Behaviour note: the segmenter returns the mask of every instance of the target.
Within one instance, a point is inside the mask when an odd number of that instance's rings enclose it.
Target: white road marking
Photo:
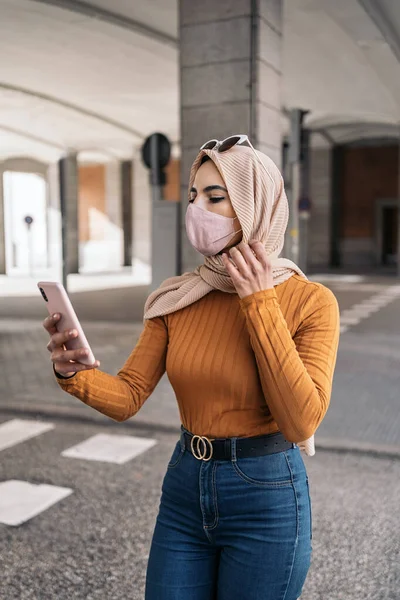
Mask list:
[[[44,484],[32,484],[26,481],[14,480],[8,480],[0,483],[0,523],[11,526],[18,526],[44,511],[56,503],[73,493],[73,489]]]
[[[340,332],[344,333],[353,325],[357,325],[364,319],[368,318],[373,313],[378,311],[392,302],[400,296],[400,285],[391,286],[381,291],[377,294],[367,299],[363,302],[355,304],[350,308],[343,311],[340,315]]]
[[[157,441],[153,439],[123,435],[100,434],[95,435],[80,443],[62,452],[61,455],[65,457],[122,464],[127,462],[155,445]]]
[[[309,280],[318,282],[322,281],[333,282],[342,282],[357,283],[362,282],[366,279],[365,276],[360,275],[342,274],[336,274],[322,273],[320,274],[315,274],[308,276]]]
[[[354,325],[359,323],[361,319],[361,318],[349,315],[350,316],[343,315],[340,320],[341,322],[342,323],[346,325]]]
[[[54,428],[54,424],[50,423],[31,420],[14,419],[1,424],[0,425],[0,451],[37,436]]]

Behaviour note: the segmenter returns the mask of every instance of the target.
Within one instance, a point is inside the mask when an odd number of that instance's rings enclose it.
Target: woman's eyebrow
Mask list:
[[[215,190],[221,190],[227,193],[227,189],[222,186],[218,185],[212,185],[205,187],[203,191],[206,192],[207,192]]]
[[[208,192],[216,190],[220,190],[225,192],[228,193],[226,188],[222,187],[224,186],[216,185],[211,185],[206,187],[205,187],[203,191],[207,193]],[[197,189],[194,187],[192,187],[190,191],[192,193],[197,193]]]

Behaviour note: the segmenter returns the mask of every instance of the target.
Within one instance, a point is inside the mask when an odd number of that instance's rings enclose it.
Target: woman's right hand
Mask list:
[[[56,328],[56,324],[60,318],[60,314],[46,318],[43,322],[43,326],[50,335],[50,339],[47,348],[51,354],[51,360],[54,366],[54,370],[65,377],[69,377],[80,371],[93,369],[99,367],[100,363],[97,359],[94,364],[89,366],[79,362],[80,359],[88,354],[88,350],[84,348],[73,350],[67,350],[64,344],[68,340],[75,338],[79,333],[75,330],[67,330],[59,333]]]

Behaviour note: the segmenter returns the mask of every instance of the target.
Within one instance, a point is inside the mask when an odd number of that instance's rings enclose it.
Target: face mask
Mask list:
[[[187,235],[193,247],[205,256],[213,256],[225,248],[225,247],[238,231],[234,230],[234,220],[239,217],[231,218],[227,217],[202,209],[191,202],[188,206],[186,214],[186,229]]]

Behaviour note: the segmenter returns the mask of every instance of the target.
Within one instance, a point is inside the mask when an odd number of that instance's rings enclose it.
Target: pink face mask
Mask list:
[[[220,215],[201,208],[192,203],[189,203],[186,214],[186,230],[188,238],[194,248],[200,252],[203,256],[212,256],[223,250],[230,240],[237,232],[234,228],[234,220],[239,217],[231,218]]]

